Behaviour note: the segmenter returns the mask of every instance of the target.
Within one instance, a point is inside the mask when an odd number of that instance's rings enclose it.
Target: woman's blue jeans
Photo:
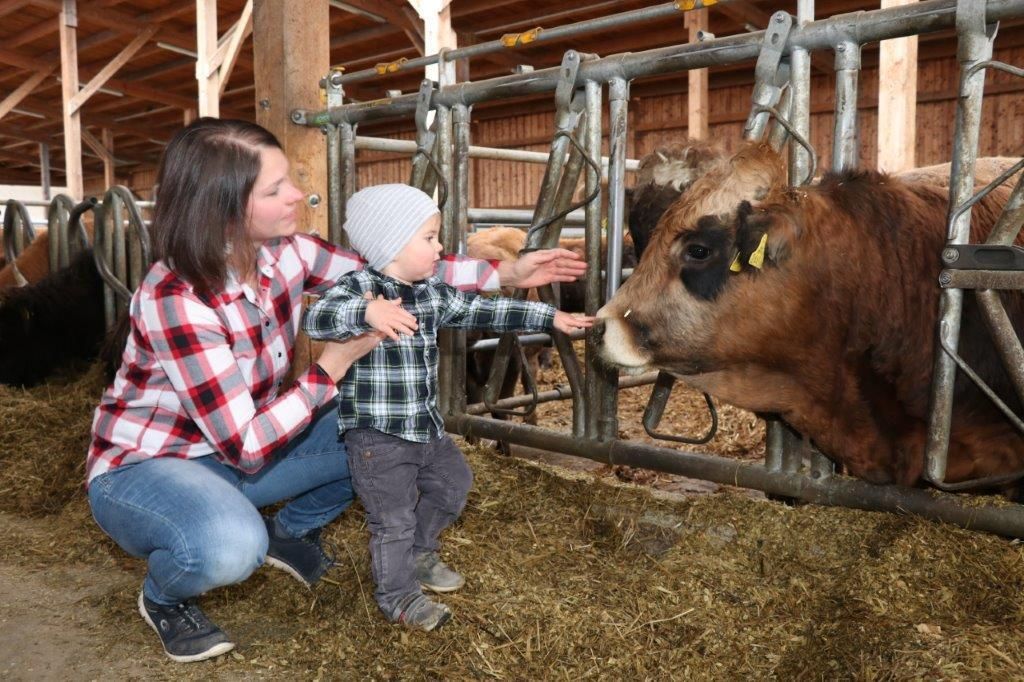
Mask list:
[[[267,529],[258,508],[284,500],[292,500],[278,513],[277,520],[290,535],[298,537],[335,519],[352,503],[353,495],[344,442],[339,440],[335,402],[318,412],[309,426],[276,454],[270,463],[254,475],[245,474],[208,456],[195,459],[160,457],[115,469],[94,479],[89,485],[89,500],[93,515],[100,527],[130,555],[148,558],[148,572],[142,587],[147,598],[160,604],[173,605],[220,586],[241,582],[263,563],[268,545]]]

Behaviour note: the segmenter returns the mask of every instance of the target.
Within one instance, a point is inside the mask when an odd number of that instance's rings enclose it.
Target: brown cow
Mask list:
[[[944,246],[948,182],[909,182],[874,172],[829,173],[817,186],[787,190],[782,159],[767,146],[752,144],[699,180],[664,214],[634,274],[598,315],[606,321],[601,350],[606,362],[637,372],[656,367],[673,373],[692,386],[749,410],[777,413],[855,475],[874,482],[918,483],[921,477],[939,293],[940,250]],[[958,380],[947,479],[953,482],[1015,471],[1024,465],[1024,439],[968,380]],[[1019,408],[1005,371],[994,358],[972,297],[967,296],[960,348],[962,355],[1010,405]],[[973,208],[972,242],[984,239],[1009,194],[1003,185]],[[1002,298],[1019,331],[1024,325],[1024,302],[1018,292],[1006,292]],[[762,268],[749,264],[764,239]],[[756,208],[741,201],[762,197]],[[730,268],[738,256],[739,273]]]

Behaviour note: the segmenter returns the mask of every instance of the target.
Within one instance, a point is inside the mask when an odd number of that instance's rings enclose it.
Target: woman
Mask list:
[[[343,274],[362,266],[356,255],[296,231],[296,207],[303,196],[288,178],[288,163],[278,141],[266,130],[249,122],[201,118],[181,131],[168,144],[158,172],[158,196],[152,228],[156,261],[130,301],[131,331],[118,374],[95,412],[86,480],[92,512],[99,526],[130,554],[148,559],[148,570],[138,600],[140,614],[159,635],[167,655],[177,661],[198,661],[230,651],[235,643],[199,609],[194,598],[210,589],[244,580],[264,562],[284,569],[307,586],[316,582],[333,563],[320,544],[320,530],[349,506],[353,497],[344,445],[339,440],[332,408],[340,381],[352,363],[380,342],[373,334],[327,345],[318,360],[289,387],[281,386],[293,353],[303,294],[324,290]],[[441,264],[444,280],[464,288],[526,287],[578,278],[585,266],[569,251],[534,252],[508,264],[449,258]],[[274,518],[263,519],[257,508],[290,499]]]

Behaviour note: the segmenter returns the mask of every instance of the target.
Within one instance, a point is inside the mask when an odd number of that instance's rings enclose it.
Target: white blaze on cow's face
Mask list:
[[[730,314],[730,279],[735,273],[730,267],[738,253],[748,258],[759,245],[765,231],[737,227],[737,211],[742,201],[762,198],[785,187],[785,170],[780,156],[765,145],[750,145],[694,183],[661,217],[649,246],[630,279],[597,314],[605,326],[600,347],[603,361],[633,373],[656,367],[680,374],[697,374],[714,370],[715,335],[723,333],[724,321]]]

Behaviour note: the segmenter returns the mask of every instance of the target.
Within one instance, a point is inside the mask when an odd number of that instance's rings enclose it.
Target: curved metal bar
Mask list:
[[[956,364],[1000,410],[1017,429],[1024,433],[1024,423],[996,394],[979,375],[978,376],[956,351],[946,343],[944,335],[940,334],[939,339],[941,348]],[[1006,474],[952,483],[927,478],[931,484],[943,490],[953,491],[977,488],[993,487],[1016,481],[1024,477],[1024,470],[1011,474]]]
[[[68,265],[71,257],[71,237],[69,233],[70,215],[74,208],[75,202],[71,197],[65,194],[57,194],[51,201],[47,209],[49,260],[50,271],[53,272]],[[88,238],[83,242],[84,233],[75,233],[75,242],[80,249],[89,247]]]
[[[993,190],[1022,169],[1024,166],[1024,157],[1010,168],[1002,173],[995,179],[975,194],[968,200],[959,206],[951,215],[947,223],[947,239],[952,233],[953,226],[958,218],[966,211],[973,207]]]
[[[574,211],[584,207],[598,197],[600,193],[599,185],[585,198],[561,211],[529,227],[527,231],[526,243],[530,243],[530,238],[533,234],[546,228],[552,224],[564,218]],[[562,130],[556,132],[553,138],[566,137],[579,153],[584,162],[600,176],[600,166],[588,155],[586,151],[569,131]],[[542,247],[525,247],[520,250],[520,254],[540,249]]]
[[[535,380],[528,367],[523,347],[515,333],[510,333],[514,347],[518,353],[522,369],[521,374],[531,397],[531,401],[522,410],[500,407],[496,401],[492,402],[484,395],[483,402],[488,411],[494,414],[523,417],[527,417],[533,414],[539,402],[539,394]]]
[[[94,259],[99,273],[111,295],[123,306],[127,306],[140,277],[150,263],[150,245],[149,234],[135,200],[130,191],[122,186],[115,186],[108,190],[97,210],[94,244]],[[118,303],[108,298],[107,317],[107,326],[113,325],[117,317],[116,308]],[[131,229],[129,235],[125,235],[121,207],[127,209],[127,223]],[[134,259],[129,255],[137,242],[138,246]],[[129,260],[132,272],[128,274]],[[131,237],[131,246],[127,241]]]
[[[3,248],[5,257],[12,268],[18,286],[24,286],[27,282],[18,269],[16,263],[17,256],[36,237],[27,208],[21,201],[11,199],[6,202],[3,223]],[[20,227],[21,239],[17,236]]]
[[[765,105],[755,105],[752,109],[753,112],[766,112],[772,114],[776,119],[779,124],[783,126],[792,138],[806,150],[810,158],[808,173],[801,185],[805,185],[810,183],[816,173],[817,161],[817,155],[809,141],[800,133],[795,128],[776,108]]]
[[[439,165],[433,157],[432,154],[422,147],[417,147],[414,157],[421,155],[426,159],[431,168],[434,172],[439,184],[440,198],[438,204],[439,209],[443,209],[448,199],[449,192],[448,183],[443,174]]]
[[[972,76],[978,71],[987,68],[991,68],[995,70],[1002,71],[1018,77],[1024,77],[1024,69],[996,60],[985,60],[974,65],[965,72],[965,78],[969,79]]]
[[[642,419],[643,426],[646,433],[653,438],[674,442],[699,445],[707,443],[717,434],[718,422],[718,416],[711,397],[705,391],[703,395],[711,417],[711,424],[707,432],[702,436],[695,438],[660,433],[656,431],[662,417],[676,379],[670,374],[662,371],[658,373],[656,381]]]

